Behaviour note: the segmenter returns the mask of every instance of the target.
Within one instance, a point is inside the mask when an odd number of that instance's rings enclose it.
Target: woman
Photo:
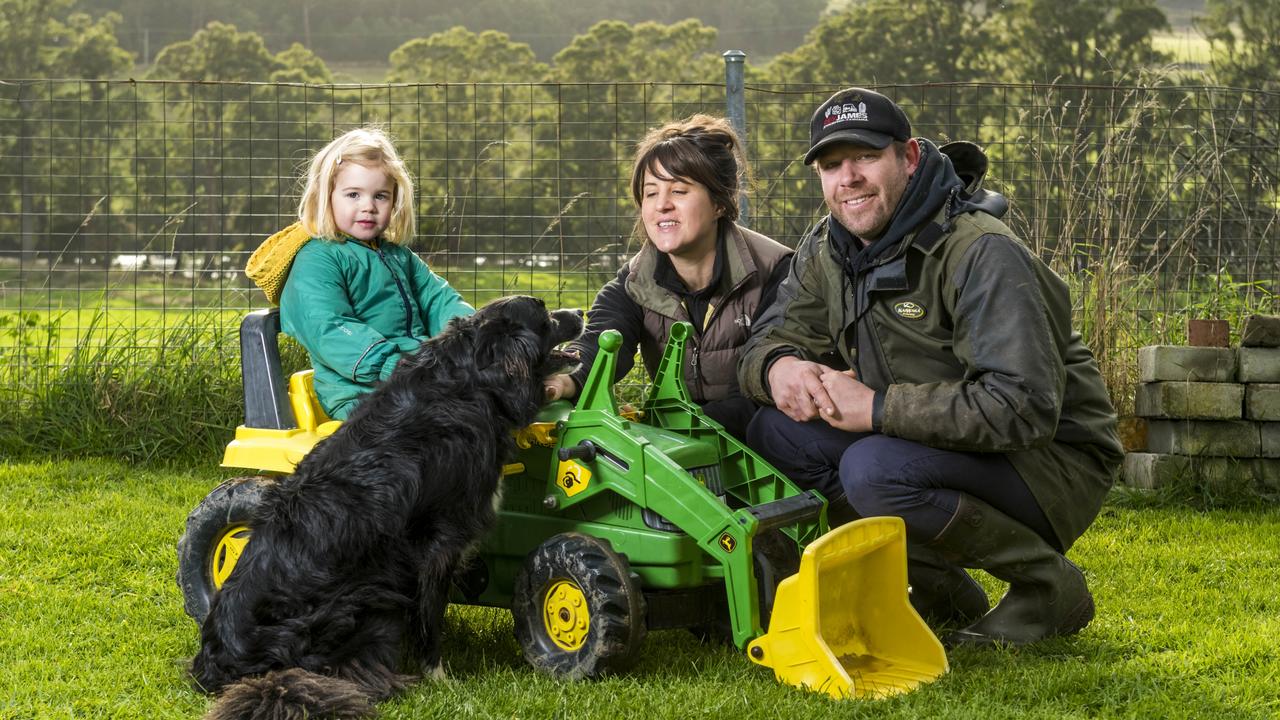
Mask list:
[[[623,337],[616,380],[630,372],[637,346],[652,377],[673,323],[688,320],[695,327],[686,356],[685,379],[690,394],[706,413],[740,439],[757,407],[737,391],[736,368],[739,349],[746,341],[758,312],[768,305],[788,268],[793,250],[737,224],[739,185],[747,170],[739,138],[726,120],[701,114],[651,130],[638,146],[632,171],[631,192],[639,212],[635,233],[644,239],[641,248],[598,293],[589,312],[586,331],[572,347],[584,361],[575,373],[547,379],[548,398],[572,398],[579,392],[598,350],[597,339],[606,328],[619,331]]]

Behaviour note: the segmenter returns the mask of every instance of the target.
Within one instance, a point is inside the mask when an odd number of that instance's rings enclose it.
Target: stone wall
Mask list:
[[[1123,483],[1140,488],[1155,488],[1184,482],[1231,492],[1248,491],[1274,492],[1280,489],[1280,317],[1254,316],[1247,320],[1239,347],[1150,346],[1139,349],[1139,385],[1135,400],[1136,413],[1146,424],[1145,452],[1129,452],[1126,457],[1122,473]]]

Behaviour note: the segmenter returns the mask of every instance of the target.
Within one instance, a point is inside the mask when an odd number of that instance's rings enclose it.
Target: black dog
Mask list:
[[[251,523],[253,539],[214,601],[201,629],[201,646],[190,671],[201,690],[221,694],[209,718],[364,717],[372,712],[372,703],[389,697],[415,678],[401,669],[439,674],[441,629],[452,572],[467,550],[491,524],[502,464],[513,452],[512,430],[531,422],[543,400],[542,378],[577,361],[553,348],[582,332],[582,316],[576,309],[549,313],[540,299],[516,296],[491,302],[471,317],[452,320],[445,331],[403,360],[390,379],[364,400],[340,429],[313,449],[291,475],[268,489]]]

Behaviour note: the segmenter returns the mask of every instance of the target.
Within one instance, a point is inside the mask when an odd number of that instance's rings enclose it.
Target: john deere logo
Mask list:
[[[736,547],[736,540],[732,535],[726,532],[721,535],[718,542],[725,551],[731,553]]]
[[[561,461],[557,473],[557,484],[567,497],[571,497],[586,489],[590,481],[591,474],[590,470],[574,461]]]
[[[925,307],[910,301],[904,301],[894,305],[894,312],[901,317],[905,319],[911,320],[922,319],[926,313]]]

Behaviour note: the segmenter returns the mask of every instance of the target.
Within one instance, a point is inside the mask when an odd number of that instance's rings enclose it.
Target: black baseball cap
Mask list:
[[[835,93],[817,108],[811,119],[811,145],[804,158],[805,165],[811,164],[824,147],[839,143],[849,143],[863,145],[879,149],[887,146],[893,141],[907,141],[911,136],[910,124],[902,109],[886,96],[871,90],[853,87]]]

